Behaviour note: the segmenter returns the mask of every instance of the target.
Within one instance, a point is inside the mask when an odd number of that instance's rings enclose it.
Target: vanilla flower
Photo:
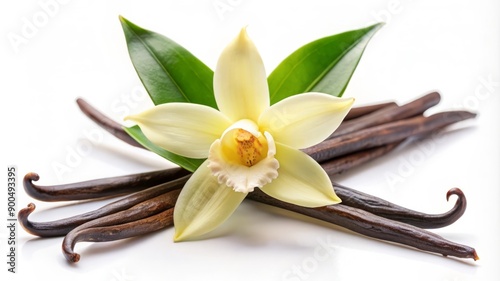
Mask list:
[[[218,110],[207,106],[190,103],[170,103],[158,105],[149,110],[126,118],[136,122],[149,140],[160,147],[184,157],[206,159],[204,163],[195,171],[182,190],[177,201],[174,213],[175,241],[193,239],[214,229],[227,219],[241,203],[247,194],[257,188],[269,195],[285,202],[307,207],[316,207],[339,203],[340,199],[336,195],[328,176],[318,163],[300,150],[314,145],[326,139],[339,125],[352,106],[354,98],[340,98],[321,93],[305,93],[291,96],[271,106],[265,70],[262,60],[255,46],[243,28],[237,38],[224,49],[218,61],[214,76],[214,92]]]

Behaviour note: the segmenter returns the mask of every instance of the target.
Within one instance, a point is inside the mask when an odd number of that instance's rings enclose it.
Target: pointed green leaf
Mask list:
[[[341,97],[360,59],[367,44],[372,36],[383,24],[379,23],[362,29],[350,31],[316,40],[299,48],[279,64],[277,68],[269,75],[268,80],[270,91],[271,103],[273,104],[289,96],[307,92],[321,92]]]
[[[147,139],[139,127],[136,125],[128,128],[126,127],[123,129],[138,142],[146,148],[155,153],[176,164],[180,166],[189,171],[193,172],[203,163],[204,159],[194,159],[180,156],[176,154],[172,153],[157,146]]]
[[[120,19],[126,39],[130,57],[135,68],[143,84],[155,105],[170,102],[188,102],[206,105],[217,108],[213,92],[213,71],[187,50],[172,40],[164,36],[142,28],[134,24],[121,16]]]

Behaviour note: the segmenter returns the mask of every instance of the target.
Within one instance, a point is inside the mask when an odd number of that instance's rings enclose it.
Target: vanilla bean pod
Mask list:
[[[345,117],[344,120],[348,120],[352,119],[357,118],[364,115],[369,114],[373,112],[387,107],[391,107],[397,105],[395,102],[385,102],[383,103],[379,103],[371,105],[360,106],[352,108]]]
[[[447,240],[436,234],[408,224],[395,221],[381,217],[365,211],[341,204],[334,205],[318,208],[307,208],[283,202],[266,195],[258,189],[253,192],[248,194],[247,198],[262,203],[298,213],[337,225],[348,229],[363,235],[383,240],[394,242],[430,252],[441,254],[445,256],[453,256],[461,258],[471,258],[475,260],[479,259],[475,250],[471,247],[455,243]]]
[[[180,168],[172,168],[158,171],[100,179],[91,180],[82,182],[59,185],[45,186],[35,185],[33,181],[39,181],[39,175],[35,173],[30,173],[26,174],[23,181],[24,185],[24,189],[32,198],[47,202],[95,199],[135,192],[140,190],[176,179],[189,174],[187,170]]]
[[[129,223],[130,228],[144,227],[138,221],[165,211],[174,207],[178,196],[180,192],[180,189],[174,190],[142,202],[126,210],[92,220],[82,224],[70,231],[65,237],[62,244],[63,253],[68,261],[73,262],[77,262],[81,256],[73,251],[76,244],[82,232],[90,233],[94,232],[89,230],[98,227],[104,227]],[[97,231],[92,235],[101,241],[108,241],[109,236],[101,232]],[[119,231],[113,236],[113,240],[124,239],[127,232]]]
[[[401,140],[400,142],[391,143],[377,147],[372,148],[355,152],[342,156],[331,159],[320,164],[327,174],[332,175],[339,174],[350,169],[370,161],[374,159],[382,156],[388,153],[393,150],[401,144]]]
[[[451,195],[457,195],[458,198],[453,208],[447,212],[440,214],[430,214],[419,212],[406,208],[400,206],[385,200],[336,183],[332,179],[332,183],[337,194],[342,200],[342,204],[367,211],[379,216],[413,225],[419,227],[428,229],[444,227],[453,223],[459,219],[464,213],[466,209],[466,198],[462,191],[457,188],[453,188],[448,191],[446,195],[447,201]],[[402,142],[398,142],[353,153],[345,156],[332,159],[321,164],[322,168],[326,171],[331,178],[337,174],[360,165],[371,160],[381,156],[389,152],[399,145]]]
[[[73,252],[74,245],[78,242],[106,242],[129,238],[142,235],[148,234],[173,225],[173,208],[171,208],[155,215],[132,222],[108,226],[95,227],[82,229],[72,234],[71,241],[68,241],[70,249],[65,249],[64,252],[65,257],[71,262],[78,262],[80,258],[79,254]]]
[[[79,98],[76,101],[80,109],[83,113],[97,124],[110,133],[119,139],[129,144],[141,148],[145,148],[140,144],[127,133],[123,130],[122,125],[116,122],[105,115],[93,107],[83,99]]]
[[[450,111],[435,114],[428,117],[421,116],[388,123],[372,127],[330,139],[324,141],[303,151],[308,154],[317,161],[321,162],[356,151],[384,145],[385,144],[392,143],[414,136],[431,132],[457,122],[476,117],[476,114],[465,111]]]
[[[401,106],[393,105],[395,106],[388,106],[362,116],[358,118],[343,122],[339,127],[329,138],[331,138],[361,130],[367,128],[386,123],[400,120],[419,115],[423,113],[428,109],[440,102],[441,98],[440,94],[436,92],[432,92]]]
[[[49,222],[36,222],[30,221],[28,217],[35,209],[35,204],[31,203],[25,208],[19,211],[18,218],[21,226],[30,234],[43,237],[63,236],[76,227],[88,221],[121,211],[125,210],[139,203],[170,191],[179,189],[183,187],[189,176],[184,176],[184,177],[134,193],[131,195],[108,204],[98,209],[78,215],[67,218]]]
[[[408,209],[374,196],[334,183],[333,183],[336,193],[342,200],[341,204],[366,211],[371,213],[388,219],[405,223],[418,227],[428,229],[445,227],[457,221],[465,212],[467,204],[465,194],[458,188],[453,188],[448,191],[445,198],[449,200],[450,196],[454,195],[458,196],[456,203],[452,209],[442,214],[428,214]]]

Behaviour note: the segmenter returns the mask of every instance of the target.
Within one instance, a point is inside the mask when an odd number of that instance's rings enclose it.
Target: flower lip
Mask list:
[[[208,161],[208,166],[220,184],[224,184],[236,191],[245,193],[252,192],[255,187],[261,187],[278,177],[279,162],[275,159],[276,149],[273,137],[268,132],[253,134],[246,130],[233,125],[232,128],[226,131],[222,137],[213,143],[210,149]],[[248,120],[244,120],[242,124],[247,124]]]

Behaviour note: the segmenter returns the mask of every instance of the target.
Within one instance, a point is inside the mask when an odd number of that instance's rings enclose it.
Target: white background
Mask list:
[[[434,139],[401,149],[378,160],[337,177],[339,182],[405,206],[429,213],[443,212],[452,207],[455,200],[445,201],[446,190],[456,186],[464,191],[468,200],[468,209],[462,218],[451,226],[433,231],[448,239],[475,247],[481,259],[477,262],[444,257],[363,237],[337,227],[254,203],[244,203],[230,219],[207,240],[172,244],[173,229],[133,239],[111,243],[80,243],[75,248],[83,257],[77,265],[66,264],[60,249],[62,238],[38,239],[18,229],[18,275],[8,274],[5,262],[0,268],[7,280],[54,279],[122,281],[147,280],[153,277],[174,280],[364,280],[372,279],[401,280],[497,280],[500,275],[499,142],[499,1],[409,1],[387,0],[370,1],[261,1],[238,0],[168,1],[62,1],[47,10],[42,7],[50,0],[1,2],[0,13],[1,119],[3,123],[2,169],[11,164],[17,165],[20,179],[29,171],[41,174],[40,184],[58,184],[160,169],[169,166],[163,159],[122,143],[97,127],[79,112],[74,100],[81,96],[117,121],[129,113],[140,111],[151,106],[129,59],[118,15],[122,15],[138,25],[168,36],[185,47],[213,69],[221,49],[245,26],[260,51],[269,74],[278,63],[299,46],[324,36],[362,27],[377,21],[387,22],[369,44],[345,94],[356,98],[357,105],[392,100],[403,103],[436,89],[442,93],[442,102],[429,112],[459,108],[478,111],[478,118]],[[53,220],[94,209],[106,203],[48,203],[35,201],[37,208],[31,219],[39,221]],[[319,260],[314,254],[325,243],[331,246],[329,257]],[[1,227],[2,261],[7,253],[7,229]],[[18,203],[23,207],[32,201],[19,186]],[[2,210],[6,208],[6,192],[0,192]],[[214,5],[231,7],[227,10],[217,10]],[[1,181],[6,184],[6,172],[2,172]]]

